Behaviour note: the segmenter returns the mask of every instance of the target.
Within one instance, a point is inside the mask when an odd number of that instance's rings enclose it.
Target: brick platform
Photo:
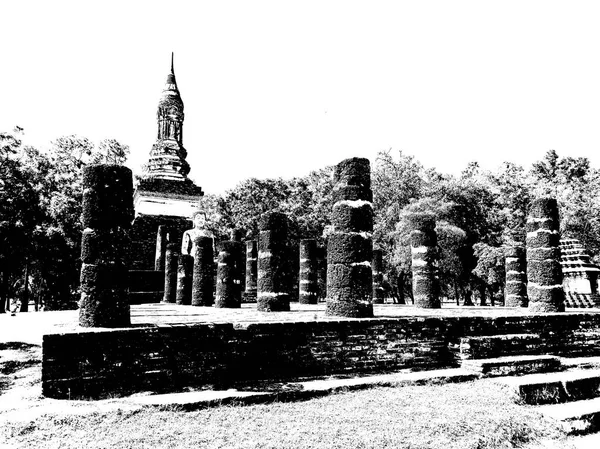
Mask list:
[[[122,396],[141,391],[171,392],[216,387],[222,388],[249,381],[287,379],[336,374],[384,372],[406,369],[430,369],[459,366],[461,338],[473,336],[532,333],[539,335],[539,354],[600,355],[600,311],[528,314],[526,310],[506,308],[449,308],[427,310],[395,305],[375,305],[375,319],[345,319],[325,316],[324,304],[304,305],[293,303],[291,312],[264,313],[256,311],[253,304],[244,304],[241,309],[222,309],[161,304],[132,306],[131,315],[134,327],[125,329],[84,329],[64,322],[58,333],[43,336],[43,391],[46,396],[58,398],[97,398],[109,396]]]

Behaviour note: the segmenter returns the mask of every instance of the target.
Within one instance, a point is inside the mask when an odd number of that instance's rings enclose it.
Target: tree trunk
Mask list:
[[[470,288],[466,288],[464,294],[464,299],[463,306],[474,306],[474,304],[472,300],[472,292]]]
[[[495,290],[491,285],[489,289],[490,293],[490,302],[492,307],[496,306],[495,305]]]
[[[397,281],[396,285],[398,296],[398,303],[401,304],[406,304],[405,297],[405,274],[402,270],[398,275],[397,277]]]
[[[460,304],[460,298],[458,285],[455,281],[454,286],[454,292],[456,304],[458,307]]]
[[[7,290],[6,288],[7,284],[6,279],[7,279],[7,275],[6,270],[2,270],[0,273],[0,313],[5,313],[7,309],[6,308]]]
[[[28,287],[29,281],[29,265],[26,261],[24,278],[23,291],[21,297],[20,312],[28,312],[29,296],[29,291]]]
[[[481,284],[478,289],[480,294],[480,306],[487,306],[486,299],[486,291],[487,289],[485,284]]]

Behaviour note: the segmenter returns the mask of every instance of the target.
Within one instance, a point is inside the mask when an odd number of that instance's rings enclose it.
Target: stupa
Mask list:
[[[186,160],[187,152],[183,145],[183,132],[184,106],[175,77],[172,53],[170,70],[157,109],[157,119],[158,127],[156,141],[151,148],[149,158],[138,181],[134,195],[135,218],[132,231],[132,265],[134,269],[149,270],[154,268],[158,226],[162,225],[169,229],[169,241],[176,243],[181,241],[182,232],[192,227],[191,218],[198,209],[199,199],[204,194],[201,188],[188,178],[190,167]]]
[[[590,257],[583,245],[576,239],[565,238],[560,240],[561,258],[561,262],[563,277],[563,288],[565,292],[565,301],[567,307],[584,308],[592,308],[600,306],[600,296],[598,293],[598,275],[600,272],[600,268],[590,261]]]

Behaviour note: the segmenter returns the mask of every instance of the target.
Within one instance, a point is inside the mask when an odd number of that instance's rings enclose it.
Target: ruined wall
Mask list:
[[[576,356],[600,355],[600,314],[547,314],[543,315],[500,317],[410,317],[362,320],[345,319],[326,321],[257,323],[242,327],[238,324],[190,324],[45,335],[43,342],[42,382],[44,395],[57,398],[73,398],[119,396],[141,391],[176,391],[213,385],[217,388],[228,388],[238,381],[273,379],[283,380],[306,376],[377,372],[410,368],[429,369],[458,366],[460,338],[466,336],[526,333],[539,333],[540,352]]]

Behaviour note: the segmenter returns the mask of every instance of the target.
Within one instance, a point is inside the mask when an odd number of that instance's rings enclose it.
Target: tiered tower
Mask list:
[[[576,239],[565,238],[560,240],[561,256],[561,262],[563,277],[563,287],[565,291],[565,301],[567,307],[572,307],[588,308],[600,306],[600,296],[598,293],[598,275],[600,272],[600,268],[590,261],[590,257],[583,245]]]
[[[183,133],[184,105],[176,81],[172,54],[171,69],[159,101],[157,111],[157,138],[150,151],[149,159],[139,180],[134,196],[135,218],[133,229],[132,244],[133,268],[151,270],[154,266],[153,258],[155,253],[156,233],[159,225],[167,226],[171,231],[169,240],[174,243],[180,242],[183,231],[191,227],[190,219],[198,207],[198,202],[204,191],[187,177],[190,167],[186,160],[187,152],[183,145]]]

